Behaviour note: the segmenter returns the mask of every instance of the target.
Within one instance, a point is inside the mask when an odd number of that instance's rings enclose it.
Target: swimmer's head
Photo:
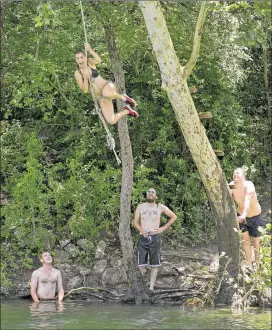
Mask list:
[[[53,260],[53,258],[50,252],[49,251],[45,251],[41,253],[40,257],[40,261],[44,264],[52,264]]]
[[[246,171],[244,167],[239,167],[241,168],[236,168],[233,173],[233,180],[236,181],[240,181],[245,179],[246,175]]]
[[[155,189],[154,188],[150,188],[146,193],[146,201],[150,203],[155,202],[158,197]]]

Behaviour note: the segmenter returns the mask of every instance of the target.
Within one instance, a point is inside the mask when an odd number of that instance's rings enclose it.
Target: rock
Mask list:
[[[92,273],[92,269],[82,266],[80,266],[77,268],[80,274],[84,276],[85,276]]]
[[[95,252],[95,259],[102,259],[104,256],[105,252],[106,244],[105,242],[101,240],[98,244]]]
[[[95,273],[91,273],[87,275],[86,276],[84,283],[85,285],[83,286],[90,287],[101,287],[101,274]]]
[[[94,271],[98,273],[103,273],[105,269],[107,264],[107,260],[105,259],[100,259],[102,260],[98,260],[95,264],[94,267]]]
[[[173,264],[168,262],[163,262],[160,268],[159,269],[158,276],[162,277],[165,276],[173,276],[178,275],[176,271],[173,270]]]
[[[204,301],[202,299],[195,297],[191,298],[186,299],[185,304],[185,306],[193,307],[194,306],[203,307],[204,305]]]
[[[53,260],[54,260],[54,264],[58,264],[58,265],[62,263],[67,263],[69,261],[69,257],[70,257],[69,253],[63,250],[57,249],[54,250],[55,254]]]
[[[169,277],[159,278],[158,278],[155,284],[155,287],[158,288],[175,288],[176,286],[176,277],[175,277],[167,276]]]
[[[212,262],[209,266],[208,271],[214,273],[216,273],[218,271],[219,267],[219,256],[217,256],[219,255],[215,256]]]
[[[123,268],[112,268],[108,269],[103,273],[102,278],[103,284],[107,285],[107,284],[111,285],[115,285],[119,283],[122,283],[127,281],[127,276]]]
[[[117,260],[117,267],[123,267],[123,263],[122,259],[118,259],[120,260]]]
[[[110,264],[113,268],[116,267],[123,267],[123,263],[122,259],[112,259],[110,260]]]
[[[94,247],[94,246],[93,242],[90,241],[86,239],[81,239],[77,241],[77,245],[81,248],[86,251],[91,251]]]
[[[64,240],[59,240],[59,244],[62,249],[70,243],[70,239],[62,239]]]
[[[107,265],[107,260],[105,259],[100,259],[102,260],[98,260],[95,264],[94,267],[94,271],[97,273],[103,273]]]
[[[77,276],[73,278],[68,281],[67,286],[67,291],[81,287],[83,284],[82,278],[79,276]]]
[[[5,296],[8,295],[8,289],[7,289],[3,287],[1,287],[0,290],[0,295],[3,296],[1,295]]]
[[[63,273],[67,273],[70,272],[72,267],[71,266],[70,264],[66,263],[62,263],[58,264],[54,264],[54,267],[60,270],[62,274]]]
[[[73,244],[69,244],[65,247],[65,251],[67,251],[68,252],[70,256],[75,257],[77,257],[80,253],[79,249],[74,245]]]
[[[193,283],[194,279],[193,278],[189,278],[185,276],[180,276],[178,277],[176,282],[178,287],[184,289],[191,289],[193,287]]]

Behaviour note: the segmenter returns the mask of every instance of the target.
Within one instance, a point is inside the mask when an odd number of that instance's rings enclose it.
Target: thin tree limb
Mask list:
[[[202,2],[199,13],[194,36],[193,47],[190,58],[184,67],[183,70],[184,77],[187,78],[191,73],[196,63],[199,52],[200,46],[201,37],[203,33],[204,24],[206,15],[208,9],[207,4],[207,2]]]

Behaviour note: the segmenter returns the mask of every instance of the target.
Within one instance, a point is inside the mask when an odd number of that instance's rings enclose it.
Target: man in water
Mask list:
[[[146,198],[146,202],[139,205],[138,206],[135,213],[134,223],[136,228],[140,233],[140,237],[138,243],[138,266],[143,276],[145,269],[148,265],[148,255],[149,257],[149,264],[151,268],[150,285],[150,290],[154,290],[154,286],[160,264],[160,255],[161,239],[160,234],[172,225],[176,221],[177,217],[169,208],[161,204],[156,203],[157,197],[155,189],[151,188],[147,191]],[[162,214],[166,215],[170,218],[168,222],[164,226],[160,227],[160,219]]]
[[[251,237],[253,241],[255,256],[255,262],[258,263],[259,252],[260,246],[260,238],[261,234],[257,227],[264,225],[261,218],[261,207],[258,201],[254,185],[251,181],[246,180],[245,174],[245,170],[242,168],[235,168],[233,175],[233,180],[230,184],[230,186],[235,185],[235,189],[230,189],[231,194],[238,207],[238,213],[237,220],[239,224],[240,229],[242,233],[243,247],[245,252],[246,264],[245,266],[251,270],[252,270],[252,260],[251,241]]]
[[[46,251],[42,253],[41,258],[42,267],[36,270],[32,273],[31,282],[31,295],[35,303],[36,302],[47,300],[55,300],[56,285],[58,290],[58,302],[62,302],[64,295],[64,293],[62,281],[62,277],[60,271],[56,269],[52,266],[53,259],[50,252]]]

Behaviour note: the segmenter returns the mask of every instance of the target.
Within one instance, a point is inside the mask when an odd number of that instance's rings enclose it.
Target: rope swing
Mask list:
[[[107,135],[106,136],[107,144],[109,148],[109,149],[113,151],[117,162],[119,166],[121,164],[121,160],[120,159],[116,153],[115,148],[115,141],[110,131],[103,115],[100,108],[96,97],[92,88],[91,84],[89,84],[90,89],[92,97],[94,102],[96,113],[98,114],[101,121],[103,125]],[[85,41],[86,45],[88,43],[86,31],[84,15],[83,10],[82,2],[80,1],[81,14],[82,18],[82,23],[85,37]],[[85,55],[87,59],[87,51],[85,48]]]

